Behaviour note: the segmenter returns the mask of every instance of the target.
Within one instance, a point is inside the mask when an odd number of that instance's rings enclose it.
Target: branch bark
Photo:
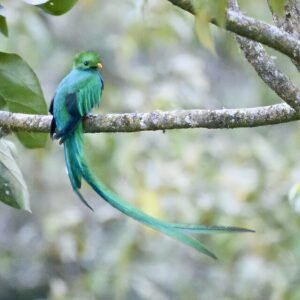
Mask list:
[[[272,1],[268,0],[268,4],[273,17],[274,22],[276,26],[282,30],[286,31],[297,39],[300,40],[300,1],[298,0],[286,0],[284,8],[284,13],[282,14],[276,14],[272,9],[271,2]],[[292,60],[292,61],[299,71],[300,71],[300,62],[298,62],[294,60]]]
[[[300,114],[285,104],[278,104],[276,105],[252,108],[234,109],[206,110],[194,109],[196,110],[160,111],[145,113],[106,114],[89,116],[85,122],[85,131],[90,133],[103,132],[127,132],[148,131],[176,129],[201,128],[218,129],[222,129],[248,127],[253,127],[277,124],[300,120]],[[6,130],[36,132],[43,132],[48,133],[50,130],[51,116],[35,115],[30,115],[0,111],[0,126]]]
[[[261,79],[282,99],[289,105],[297,111],[300,112],[300,89],[297,88],[284,73],[279,70],[274,62],[271,58],[266,52],[261,44],[250,40],[246,38],[236,35],[237,41],[246,58],[255,70]],[[233,10],[239,13],[239,8],[237,0],[228,0],[227,2],[228,8]]]
[[[227,12],[226,29],[231,32],[268,46],[284,54],[300,63],[300,42],[294,36],[275,26],[270,25],[266,23],[244,15],[242,13],[234,11],[235,10],[228,9]],[[170,2],[180,8],[192,14],[196,14],[193,7],[191,0],[167,0]],[[212,19],[212,23],[216,24],[215,23]]]

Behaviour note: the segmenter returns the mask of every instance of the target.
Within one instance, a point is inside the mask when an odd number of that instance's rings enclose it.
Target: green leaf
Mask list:
[[[224,27],[225,26],[226,16],[226,8],[227,0],[192,0],[192,4],[197,15],[198,13],[205,14],[208,16],[208,23],[211,19],[215,19],[219,25]]]
[[[286,0],[269,0],[269,3],[274,13],[281,15],[284,13],[284,6],[286,2]]]
[[[29,4],[37,6],[44,10],[46,13],[57,16],[64,14],[70,10],[76,4],[78,0],[29,0],[22,0],[25,2]]]
[[[213,19],[221,26],[225,27],[226,17],[226,6],[227,0],[213,0],[215,1],[207,0],[192,0],[193,7],[196,13],[195,16],[195,24],[196,32],[200,42],[204,45],[203,46],[214,52],[214,44],[212,36],[210,30],[209,25],[211,20]]]
[[[4,98],[0,95],[0,109],[2,109],[6,104],[6,102]]]
[[[39,83],[38,78],[26,62],[20,57],[18,55],[0,52],[0,96],[6,101],[9,111],[13,112],[33,114],[47,114],[47,106]],[[24,132],[16,134],[22,144],[26,147],[31,148],[44,147],[47,138],[47,134],[35,133],[29,133]]]
[[[209,6],[209,15],[213,18],[215,18],[217,22],[220,26],[225,27],[226,19],[226,8],[227,0],[216,0],[214,1],[209,1],[210,5]]]
[[[7,37],[8,37],[8,29],[6,19],[5,10],[4,12],[4,8],[0,3],[0,32]]]
[[[295,183],[290,190],[288,195],[288,199],[292,207],[293,207],[295,211],[299,213],[300,211],[300,183]]]
[[[76,4],[78,0],[51,0],[47,2],[37,6],[39,7],[49,14],[57,16],[64,14],[70,10]]]
[[[195,29],[199,40],[205,48],[206,48],[214,52],[214,44],[212,36],[210,30],[209,26],[209,22],[210,18],[209,17],[205,12],[201,11],[200,11],[196,14],[195,19]]]
[[[27,211],[31,212],[30,207],[28,190],[22,174],[13,156],[12,151],[13,144],[3,139],[0,139],[0,201],[6,204],[15,208],[27,210]]]

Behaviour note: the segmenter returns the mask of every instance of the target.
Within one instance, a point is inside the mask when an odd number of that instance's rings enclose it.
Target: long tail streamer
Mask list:
[[[79,191],[82,177],[95,191],[99,195],[107,202],[121,212],[130,217],[150,227],[155,230],[159,231],[183,243],[212,258],[217,259],[216,255],[206,248],[202,243],[188,235],[185,233],[202,234],[221,233],[228,232],[232,233],[255,232],[252,230],[236,227],[212,226],[185,224],[170,223],[159,220],[146,214],[133,206],[116,195],[102,184],[99,180],[95,178],[88,168],[85,158],[83,143],[83,133],[82,124],[80,123],[76,129],[64,142],[64,147],[65,159],[68,172],[72,187],[83,203],[92,209]]]

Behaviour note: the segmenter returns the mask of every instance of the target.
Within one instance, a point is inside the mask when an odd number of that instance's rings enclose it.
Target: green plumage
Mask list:
[[[75,57],[73,70],[62,80],[57,89],[54,98],[50,107],[50,111],[53,115],[53,119],[51,127],[51,136],[61,141],[64,145],[65,160],[72,188],[82,201],[90,208],[91,208],[79,191],[81,184],[82,178],[106,201],[121,212],[134,219],[179,241],[215,259],[217,257],[201,243],[187,234],[207,234],[219,232],[254,232],[251,230],[235,227],[211,226],[168,223],[154,218],[144,213],[123,200],[108,189],[97,179],[93,175],[88,167],[86,162],[83,144],[83,133],[82,118],[88,114],[96,105],[99,105],[103,88],[103,79],[98,67],[101,67],[99,56],[93,52],[84,52],[79,54]]]

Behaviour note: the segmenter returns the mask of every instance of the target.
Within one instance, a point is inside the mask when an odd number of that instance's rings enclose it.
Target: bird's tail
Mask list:
[[[83,146],[83,140],[82,125],[80,124],[73,134],[66,139],[64,143],[65,159],[71,184],[74,190],[84,204],[91,208],[79,191],[81,184],[81,178],[84,178],[85,180],[95,191],[99,195],[107,202],[121,212],[130,217],[138,221],[179,241],[215,259],[217,257],[201,243],[195,239],[186,234],[187,233],[207,234],[219,232],[255,232],[252,230],[236,227],[210,226],[200,225],[184,224],[170,223],[159,220],[146,214],[125,201],[116,195],[93,176],[88,167],[85,158]]]

